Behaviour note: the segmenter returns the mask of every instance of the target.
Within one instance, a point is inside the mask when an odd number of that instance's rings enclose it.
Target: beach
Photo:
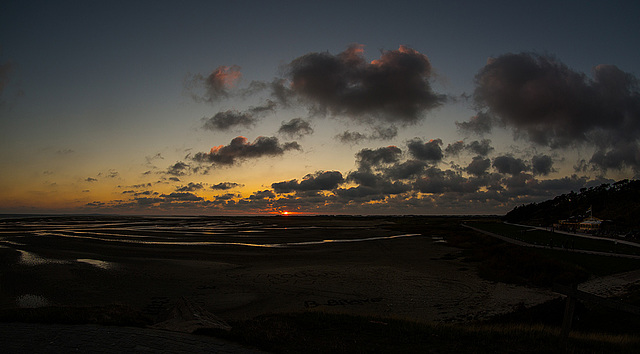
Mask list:
[[[430,229],[429,220],[411,220],[412,229],[407,232],[391,217],[350,218],[340,217],[179,218],[58,217],[54,218],[3,222],[0,237],[2,268],[0,303],[2,309],[43,306],[90,306],[125,305],[139,310],[153,318],[181,298],[185,298],[227,321],[250,319],[262,314],[310,311],[320,311],[397,318],[423,322],[466,322],[509,312],[520,306],[531,306],[559,296],[550,291],[483,280],[477,274],[475,265],[457,256],[460,251],[446,243],[446,238]],[[424,225],[416,233],[416,222]]]

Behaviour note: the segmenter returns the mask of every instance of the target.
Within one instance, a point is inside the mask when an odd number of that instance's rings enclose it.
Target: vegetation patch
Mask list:
[[[517,324],[476,324],[472,325],[428,324],[394,319],[354,316],[342,314],[331,314],[319,312],[307,312],[295,314],[277,314],[260,316],[252,320],[232,323],[233,329],[229,332],[214,332],[200,331],[200,334],[211,334],[273,352],[282,353],[352,353],[356,352],[385,353],[462,352],[491,353],[508,351],[526,353],[549,352],[573,352],[577,353],[600,352],[632,353],[640,350],[640,341],[633,335],[596,334],[572,332],[565,348],[560,338],[560,328],[556,326]]]
[[[107,306],[77,307],[55,306],[50,306],[34,308],[21,308],[7,309],[0,311],[0,322],[46,323],[69,324],[92,324],[143,327],[152,324],[151,319],[146,316],[140,311],[131,307],[122,305],[109,305]]]
[[[640,255],[640,247],[619,243],[616,239],[608,240],[594,239],[535,229],[515,225],[511,225],[498,222],[472,222],[471,226],[490,232],[534,245],[561,248],[569,250],[581,250],[602,252],[609,253],[617,253],[635,255]]]

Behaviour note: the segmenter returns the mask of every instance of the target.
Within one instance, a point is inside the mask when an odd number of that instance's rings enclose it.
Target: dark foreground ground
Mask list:
[[[78,322],[141,326],[147,326],[164,319],[168,310],[180,299],[185,299],[233,326],[231,331],[209,331],[204,327],[199,333],[218,335],[276,352],[317,348],[319,352],[348,352],[362,348],[390,350],[405,348],[388,334],[406,327],[411,338],[402,341],[423,349],[431,343],[424,336],[447,338],[460,336],[459,330],[441,326],[476,323],[558,299],[559,295],[526,279],[499,281],[505,275],[491,270],[497,252],[517,253],[460,227],[461,218],[343,218],[296,217],[244,218],[213,220],[209,218],[165,219],[68,217],[4,222],[2,226],[0,256],[0,307],[5,321]],[[330,327],[349,333],[341,325],[347,323],[358,336],[333,333]],[[495,348],[468,338],[468,348]],[[553,342],[557,335],[551,323],[544,340]],[[323,341],[350,344],[324,347],[312,337]],[[453,348],[464,349],[466,344],[448,340]],[[381,340],[374,348],[368,347],[362,342],[376,343],[373,337]],[[629,341],[627,333],[613,342]],[[496,334],[504,337],[505,329],[499,329]],[[297,339],[309,338],[290,345]]]
[[[133,353],[226,353],[230,354],[243,353],[261,353],[262,351],[225,340],[214,337],[156,330],[146,328],[103,326],[90,324],[82,325],[19,323],[0,323],[0,343],[2,343],[2,352],[6,354],[31,353],[50,353],[63,354],[79,352],[84,353],[99,353],[110,354]]]

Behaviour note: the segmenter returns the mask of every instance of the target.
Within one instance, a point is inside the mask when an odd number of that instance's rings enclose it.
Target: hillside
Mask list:
[[[558,221],[572,217],[582,217],[587,216],[588,209],[592,208],[593,216],[608,221],[610,231],[619,234],[624,234],[635,231],[637,233],[640,228],[640,180],[622,180],[612,184],[603,184],[597,187],[583,188],[578,193],[572,192],[558,196],[551,200],[519,206],[515,208],[504,216],[504,220],[509,222],[548,226]]]

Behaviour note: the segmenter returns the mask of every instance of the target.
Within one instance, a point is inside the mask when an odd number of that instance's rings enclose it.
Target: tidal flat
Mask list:
[[[479,277],[475,264],[455,255],[460,250],[446,242],[450,236],[463,231],[458,225],[462,218],[412,217],[328,217],[321,216],[217,217],[49,216],[5,219],[0,221],[0,263],[1,271],[0,306],[3,310],[31,306],[95,306],[124,305],[138,310],[152,318],[182,297],[227,321],[250,319],[262,314],[316,311],[395,318],[421,322],[467,322],[510,312],[519,307],[537,305],[558,296],[549,290],[485,280]]]

